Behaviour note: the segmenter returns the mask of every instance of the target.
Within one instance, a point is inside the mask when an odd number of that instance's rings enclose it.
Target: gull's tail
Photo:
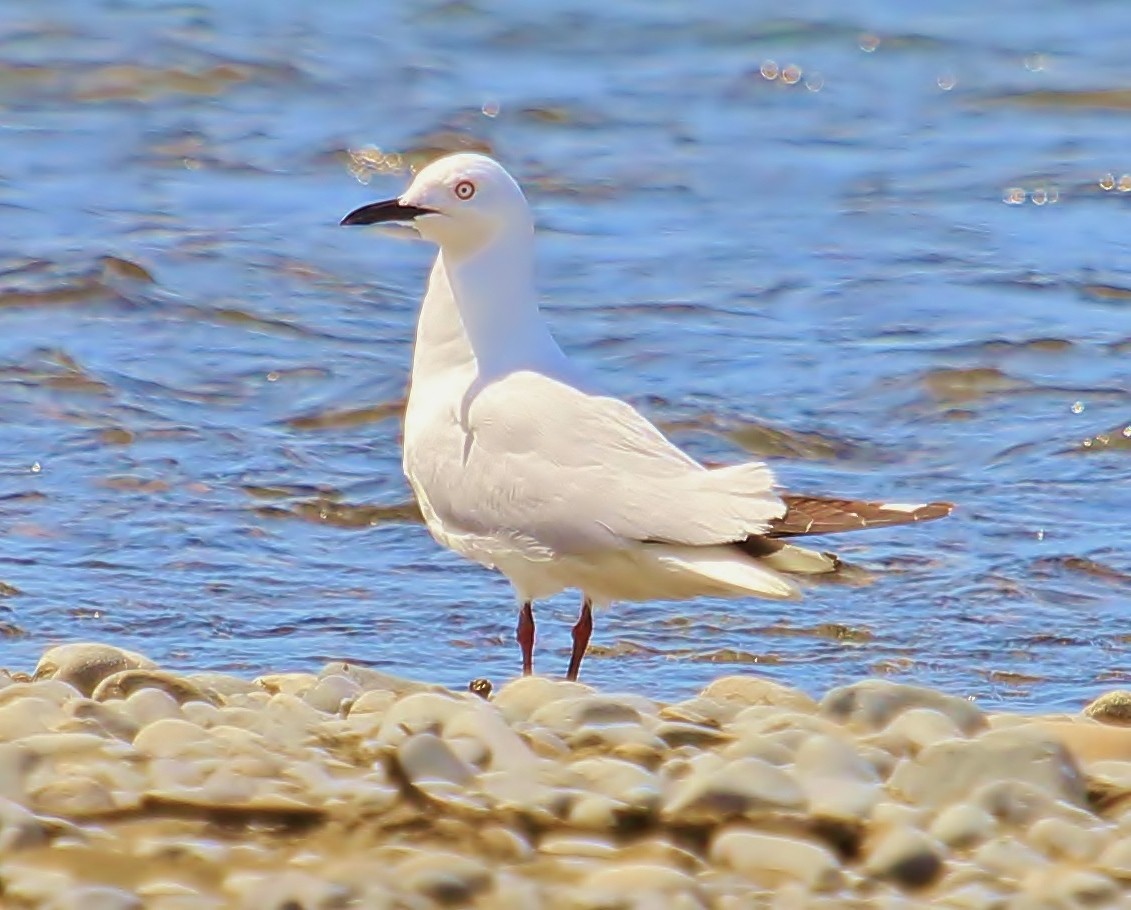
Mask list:
[[[664,548],[664,560],[706,585],[718,588],[720,593],[746,594],[777,599],[790,599],[798,596],[798,588],[788,576],[821,575],[835,572],[842,564],[835,555],[804,548],[787,542],[782,538],[885,527],[937,519],[950,515],[953,505],[941,502],[910,504],[852,500],[787,494],[782,497],[787,507],[785,515],[772,521],[765,534],[750,536],[729,546]]]

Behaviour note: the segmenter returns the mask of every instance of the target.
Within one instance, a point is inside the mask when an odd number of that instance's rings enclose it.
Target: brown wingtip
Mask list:
[[[802,495],[784,494],[782,498],[787,507],[786,513],[771,523],[766,536],[782,537],[837,533],[853,530],[887,527],[939,519],[950,515],[955,506],[948,502],[933,502],[917,504],[853,500]]]

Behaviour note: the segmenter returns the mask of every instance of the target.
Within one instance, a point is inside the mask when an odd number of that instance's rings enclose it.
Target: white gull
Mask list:
[[[901,504],[779,494],[771,470],[760,461],[709,470],[677,447],[629,403],[600,394],[558,347],[539,311],[534,284],[534,223],[519,184],[495,161],[482,155],[464,153],[442,158],[421,170],[400,198],[366,205],[345,216],[341,224],[362,225],[393,221],[409,222],[439,249],[419,316],[404,429],[403,467],[434,538],[458,553],[507,576],[520,603],[516,637],[522,649],[523,673],[532,673],[534,638],[533,602],[572,587],[583,592],[567,677],[575,680],[592,631],[592,608],[620,600],[685,599],[708,595],[792,599],[800,595],[791,577],[836,571],[836,557],[786,543],[786,538],[930,520],[950,513],[948,503]]]

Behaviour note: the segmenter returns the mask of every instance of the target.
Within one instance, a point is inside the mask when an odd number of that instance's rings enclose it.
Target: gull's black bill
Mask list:
[[[367,225],[384,222],[397,221],[409,221],[421,215],[432,214],[432,210],[415,206],[403,204],[397,198],[365,205],[351,212],[341,220],[340,225]]]

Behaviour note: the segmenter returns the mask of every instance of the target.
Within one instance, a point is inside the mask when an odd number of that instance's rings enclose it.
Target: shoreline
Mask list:
[[[1131,882],[1131,725],[1131,695],[1111,692],[1077,715],[988,714],[968,700],[916,686],[872,678],[831,690],[820,699],[753,675],[721,676],[692,698],[670,703],[543,677],[510,680],[485,698],[338,662],[316,673],[266,673],[252,680],[221,673],[172,673],[133,653],[106,645],[70,643],[47,651],[32,677],[0,673],[0,879],[4,907],[176,908],[459,907],[526,908],[942,906],[959,908],[1125,906]]]

